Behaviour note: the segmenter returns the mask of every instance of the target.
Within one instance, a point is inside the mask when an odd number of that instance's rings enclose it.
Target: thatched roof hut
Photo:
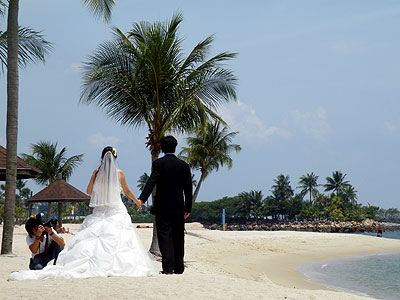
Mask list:
[[[66,182],[62,179],[59,179],[54,182],[45,188],[28,199],[28,203],[41,202],[58,202],[58,219],[61,226],[62,223],[62,204],[65,202],[80,202],[90,200],[90,196],[89,196]]]
[[[17,155],[17,179],[25,179],[34,178],[38,176],[41,172],[40,170],[33,166],[32,166],[25,161],[19,157]],[[6,159],[7,157],[6,152],[6,148],[0,146],[0,181],[5,181],[6,179]]]

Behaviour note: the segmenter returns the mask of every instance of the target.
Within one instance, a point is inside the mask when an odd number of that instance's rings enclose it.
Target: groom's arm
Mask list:
[[[144,187],[142,192],[139,197],[139,201],[140,200],[144,203],[145,203],[152,192],[155,186],[160,173],[159,170],[159,166],[157,162],[158,161],[154,161],[152,166],[152,170],[151,174]]]

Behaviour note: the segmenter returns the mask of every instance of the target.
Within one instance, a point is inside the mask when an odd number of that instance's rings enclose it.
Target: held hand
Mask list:
[[[137,203],[136,201],[137,209],[138,211],[142,209],[143,201],[139,199],[138,199]]]
[[[44,227],[44,228],[47,233],[50,234],[52,233],[52,228],[47,226]]]
[[[45,228],[41,225],[39,225],[37,229],[37,236],[41,236],[42,234],[45,230]]]
[[[190,213],[186,212],[184,214],[184,219],[187,219],[190,215]]]

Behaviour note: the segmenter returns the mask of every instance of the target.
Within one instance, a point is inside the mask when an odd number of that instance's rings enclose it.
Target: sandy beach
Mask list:
[[[321,286],[308,282],[307,278],[292,270],[305,262],[325,260],[340,257],[379,253],[400,252],[400,240],[383,239],[369,236],[323,233],[280,231],[282,232],[227,232],[206,230],[198,223],[188,223],[187,228],[185,262],[187,269],[183,275],[161,275],[153,277],[132,278],[122,277],[97,278],[64,280],[60,279],[41,281],[6,281],[10,272],[28,268],[30,254],[25,242],[26,233],[23,226],[16,226],[14,233],[13,255],[0,257],[0,299],[150,299],[196,299],[291,299],[295,300],[310,299],[373,299],[329,290]],[[143,243],[147,247],[151,244],[152,228],[138,228],[137,231]],[[80,225],[64,224],[72,231],[77,231]],[[62,234],[67,243],[74,237],[69,234]],[[161,271],[161,264],[157,261],[157,266]]]

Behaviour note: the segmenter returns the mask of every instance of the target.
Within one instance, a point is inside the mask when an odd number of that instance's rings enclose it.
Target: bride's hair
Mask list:
[[[105,154],[107,153],[105,152],[109,152],[108,151],[112,153],[115,158],[117,158],[117,154],[116,149],[110,146],[108,146],[104,148],[102,152],[101,159],[103,159]]]

